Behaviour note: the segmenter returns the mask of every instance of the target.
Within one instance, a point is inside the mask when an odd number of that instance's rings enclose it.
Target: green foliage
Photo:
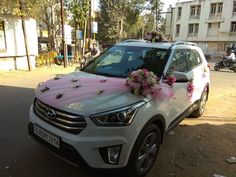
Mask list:
[[[87,19],[88,21],[89,16],[89,12],[90,8],[89,0],[66,0],[65,2],[67,7],[68,7],[69,12],[72,14],[72,19],[74,22],[74,24],[82,26]]]
[[[153,12],[157,12],[155,11],[160,12],[161,11],[163,4],[164,3],[160,1],[162,0],[149,0],[149,2],[148,9],[152,11]]]
[[[39,0],[1,0],[0,3],[0,16],[4,16],[21,17],[34,17],[37,10],[37,6],[39,5],[41,1]]]
[[[127,38],[127,36],[130,36],[129,33],[134,33],[138,33],[139,29],[138,30],[134,32],[134,25],[139,22],[139,17],[141,13],[144,8],[145,1],[143,0],[100,0],[100,8],[101,12],[98,18],[99,25],[99,29],[98,36],[101,40],[113,42],[115,42],[115,40],[120,39]]]

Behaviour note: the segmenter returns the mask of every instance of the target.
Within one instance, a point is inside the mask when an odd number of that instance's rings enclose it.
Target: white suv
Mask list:
[[[98,169],[113,169],[124,168],[136,176],[145,176],[151,168],[155,160],[164,135],[176,126],[187,116],[200,117],[204,111],[209,92],[209,68],[203,53],[200,48],[194,44],[185,42],[168,43],[132,42],[125,42],[115,45],[83,68],[67,75],[61,75],[40,84],[35,91],[35,98],[30,110],[28,131],[30,135],[36,140],[42,143],[65,159],[77,164],[81,164]],[[136,95],[127,90],[126,79],[132,71],[139,69],[146,69],[153,72],[159,79],[157,84],[166,84],[166,75],[170,73],[177,79],[168,89],[172,92],[171,96],[167,96],[163,98],[148,96]]]

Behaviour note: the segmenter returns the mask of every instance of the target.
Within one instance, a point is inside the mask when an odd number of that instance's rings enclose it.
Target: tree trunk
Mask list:
[[[123,29],[124,23],[123,18],[122,16],[120,23],[120,37],[122,40],[124,36],[123,35]]]
[[[74,55],[75,61],[78,61],[78,44],[77,31],[79,28],[78,29],[78,25],[75,21],[75,51]]]
[[[30,59],[29,51],[28,42],[26,30],[25,25],[25,20],[22,16],[21,20],[22,24],[22,28],[24,39],[26,54],[28,66],[29,71],[33,70],[32,69]]]
[[[51,15],[51,50],[53,51],[57,50],[55,48],[55,32],[54,17],[54,13],[53,9],[54,11],[53,6],[52,4],[50,8],[51,12],[50,11]]]
[[[87,33],[86,35],[87,27],[87,20],[85,20],[84,25],[84,30],[83,43],[83,52],[82,50],[83,57],[85,54],[85,49],[86,41],[86,37]]]
[[[52,49],[52,40],[51,35],[52,37],[51,33],[51,29],[50,18],[48,14],[47,7],[45,7],[45,11],[46,23],[48,35],[48,51],[51,51]]]

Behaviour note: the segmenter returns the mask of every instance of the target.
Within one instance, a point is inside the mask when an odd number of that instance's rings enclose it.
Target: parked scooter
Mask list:
[[[215,71],[219,71],[221,69],[228,69],[233,71],[236,72],[236,62],[228,62],[226,63],[224,62],[225,58],[222,58],[224,59],[219,62],[215,64],[214,69]]]

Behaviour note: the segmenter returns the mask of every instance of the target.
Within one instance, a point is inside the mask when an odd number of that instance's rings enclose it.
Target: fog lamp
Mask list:
[[[119,161],[120,153],[121,153],[122,145],[119,145],[115,146],[103,147],[99,149],[101,156],[105,163],[108,164],[117,165]]]
[[[119,159],[120,154],[121,146],[116,146],[108,148],[108,157],[109,163],[113,164],[117,164]]]

